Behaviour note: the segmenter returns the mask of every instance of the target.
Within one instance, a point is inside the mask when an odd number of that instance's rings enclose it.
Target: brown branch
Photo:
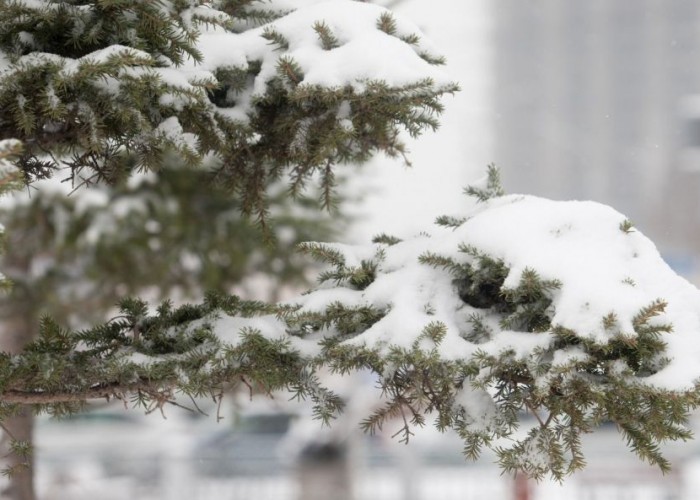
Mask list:
[[[242,374],[240,378],[243,384],[248,388],[249,394],[249,400],[252,401],[253,399],[254,390],[252,386],[246,379]]]
[[[550,412],[547,419],[544,423],[544,427],[550,426],[549,425],[552,420],[553,420],[554,414],[553,412]]]
[[[539,415],[534,407],[530,405],[527,399],[524,399],[524,403],[525,405],[528,409],[535,417],[539,423],[541,428],[546,428],[549,424],[551,420],[551,413],[550,415],[546,422],[541,419],[540,415]]]
[[[11,440],[16,441],[18,441],[14,435],[4,424],[5,423],[0,422],[0,429],[1,429],[9,436]]]
[[[196,410],[200,414],[208,417],[209,415],[200,408],[195,400],[189,393],[188,396]]]
[[[217,403],[216,422],[219,423],[224,418],[221,414],[221,407],[224,395],[223,388],[220,393],[214,397],[215,401],[217,401]]]
[[[119,397],[128,393],[134,393],[141,390],[150,394],[159,394],[168,389],[167,386],[160,387],[154,386],[150,382],[143,381],[129,384],[122,384],[116,383],[106,384],[102,384],[78,391],[74,392],[60,391],[26,391],[11,389],[6,390],[0,394],[0,402],[14,404],[46,404],[79,402],[94,399],[100,399],[114,397]]]

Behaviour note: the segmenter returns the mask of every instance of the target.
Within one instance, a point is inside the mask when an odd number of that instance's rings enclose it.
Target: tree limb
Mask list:
[[[10,389],[0,393],[0,402],[14,404],[49,404],[79,402],[93,399],[112,398],[110,397],[121,398],[126,394],[141,391],[151,394],[162,393],[170,388],[170,386],[155,386],[151,383],[146,381],[134,382],[136,383],[127,384],[113,383],[97,385],[87,389],[75,392],[65,391],[25,391]]]

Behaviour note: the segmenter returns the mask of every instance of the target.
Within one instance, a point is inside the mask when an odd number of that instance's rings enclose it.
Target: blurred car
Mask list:
[[[199,474],[218,477],[275,475],[288,473],[292,465],[280,451],[280,447],[291,425],[294,415],[283,413],[240,415],[233,426],[214,433],[195,445],[193,452],[194,467]]]

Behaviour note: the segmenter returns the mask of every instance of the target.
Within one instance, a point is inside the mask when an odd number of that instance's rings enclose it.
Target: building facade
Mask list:
[[[683,253],[690,245],[700,252],[700,237],[694,244],[688,236],[690,224],[700,229],[698,173],[688,173],[694,168],[700,170],[700,162],[683,153],[691,139],[684,105],[690,95],[700,93],[700,2],[693,0],[501,0],[492,3],[495,85],[493,89],[495,161],[503,170],[506,189],[561,199],[591,199],[612,205],[631,219],[666,250]]]

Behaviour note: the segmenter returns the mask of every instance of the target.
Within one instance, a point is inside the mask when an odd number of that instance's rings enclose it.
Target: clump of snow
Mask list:
[[[146,61],[153,61],[153,57],[147,52],[123,45],[116,44],[105,48],[97,50],[83,57],[83,61],[97,64],[109,62],[115,58],[128,57],[135,59]]]
[[[372,259],[376,264],[376,278],[363,291],[334,281],[326,282],[300,299],[301,312],[321,312],[330,305],[339,302],[346,306],[372,306],[385,312],[382,318],[364,331],[343,342],[387,351],[393,347],[409,348],[420,341],[427,325],[439,321],[448,329],[445,337],[435,347],[444,360],[469,359],[478,352],[497,356],[507,351],[523,361],[535,362],[543,349],[552,349],[556,328],[564,327],[588,342],[603,345],[622,335],[635,338],[634,320],[641,310],[660,299],[667,303],[663,312],[652,319],[654,325],[671,324],[673,330],[662,337],[667,346],[664,355],[671,361],[654,374],[638,378],[640,382],[671,390],[689,390],[700,374],[700,291],[675,273],[662,259],[652,242],[635,229],[629,227],[624,216],[611,208],[594,202],[554,201],[531,196],[514,195],[497,197],[477,205],[457,228],[435,227],[429,236],[424,234],[393,245],[375,244],[365,246],[325,245],[345,256],[347,267],[358,266],[363,260]],[[515,288],[526,270],[535,270],[542,280],[557,280],[561,286],[548,292],[552,301],[548,311],[551,329],[541,332],[511,331],[499,326],[498,312],[493,309],[472,307],[460,298],[452,275],[444,269],[419,262],[420,257],[430,253],[449,257],[460,264],[475,265],[475,257],[463,251],[465,244],[502,263],[509,269],[502,289]],[[570,345],[553,352],[552,366],[560,366],[587,358],[580,346]],[[479,342],[469,340],[470,320],[476,314],[495,332]],[[616,329],[606,328],[603,319],[612,315],[616,318]],[[222,331],[232,326],[227,320],[217,330]]]
[[[252,100],[266,92],[268,83],[277,76],[281,56],[290,58],[299,65],[303,77],[299,85],[339,88],[351,87],[358,92],[364,92],[368,80],[381,81],[392,87],[399,87],[430,79],[436,89],[451,86],[452,82],[444,71],[421,58],[419,54],[433,53],[433,47],[421,37],[417,44],[411,45],[401,40],[401,37],[420,33],[417,27],[401,19],[396,19],[397,32],[393,36],[378,29],[377,23],[381,15],[390,12],[375,5],[345,0],[329,0],[317,2],[306,2],[304,6],[265,26],[238,34],[227,32],[223,28],[212,26],[201,34],[197,45],[204,57],[202,65],[189,60],[182,69],[186,71],[196,69],[213,72],[220,68],[248,68],[250,62],[259,61],[262,66],[254,79],[251,92],[242,92],[237,98],[235,118],[240,119],[252,108]],[[338,40],[339,47],[325,51],[314,27],[317,22],[324,22]],[[273,30],[284,38],[289,45],[284,50],[263,36],[266,31]],[[234,113],[231,108],[221,110],[226,114]]]
[[[277,316],[271,315],[247,318],[243,317],[233,317],[224,315],[214,320],[209,318],[193,322],[188,327],[194,330],[207,324],[216,332],[218,337],[229,345],[235,347],[242,341],[241,332],[257,332],[272,341],[279,340],[289,341],[290,349],[296,351],[301,355],[310,358],[319,355],[321,350],[315,341],[302,339],[288,335],[285,326]]]
[[[467,383],[455,396],[455,404],[461,406],[465,414],[470,429],[477,432],[481,431],[488,432],[491,428],[496,419],[498,411],[495,403],[492,397],[486,390],[480,389],[476,389]]]
[[[205,105],[212,114],[243,124],[247,123],[254,112],[256,100],[265,95],[272,80],[279,77],[279,68],[282,61],[291,61],[299,67],[300,79],[292,85],[298,89],[322,87],[331,90],[366,92],[368,82],[382,82],[391,88],[420,84],[420,92],[451,90],[454,86],[443,70],[425,60],[425,55],[434,53],[433,47],[421,36],[416,26],[399,18],[393,18],[394,33],[386,33],[377,27],[380,17],[390,12],[376,5],[347,0],[310,0],[285,2],[266,2],[261,8],[279,16],[276,20],[263,26],[236,33],[229,30],[235,19],[222,11],[210,6],[194,6],[181,12],[184,25],[200,32],[195,46],[204,59],[198,62],[190,56],[177,68],[168,60],[128,46],[115,44],[74,59],[49,53],[33,52],[10,61],[8,55],[0,51],[0,74],[10,75],[15,72],[36,67],[52,66],[56,71],[56,90],[63,81],[96,71],[94,66],[103,66],[104,73],[94,84],[101,90],[115,96],[124,91],[124,81],[156,77],[169,88],[159,99],[159,104],[177,113],[191,105]],[[206,90],[220,85],[215,76],[217,71],[236,69],[250,73],[249,80],[243,87],[229,89],[226,106],[218,107],[208,102]],[[326,51],[316,30],[317,22],[326,25],[338,41],[338,47]],[[349,103],[345,102],[338,110],[338,123],[349,132],[353,129]],[[46,96],[49,107],[58,106],[59,98],[50,86]],[[37,9],[53,8],[50,2],[26,1],[26,6]],[[265,37],[273,31],[286,41],[283,48]],[[79,117],[92,125],[98,126],[85,108]],[[178,142],[194,149],[196,145],[181,133]],[[164,112],[166,122],[159,128],[172,132],[169,113]],[[24,43],[31,43],[31,34],[22,32],[19,36]]]
[[[183,128],[180,123],[177,117],[173,116],[163,120],[155,130],[155,133],[170,141],[177,146],[180,147],[195,151],[197,147],[197,138],[195,134],[184,132]]]

